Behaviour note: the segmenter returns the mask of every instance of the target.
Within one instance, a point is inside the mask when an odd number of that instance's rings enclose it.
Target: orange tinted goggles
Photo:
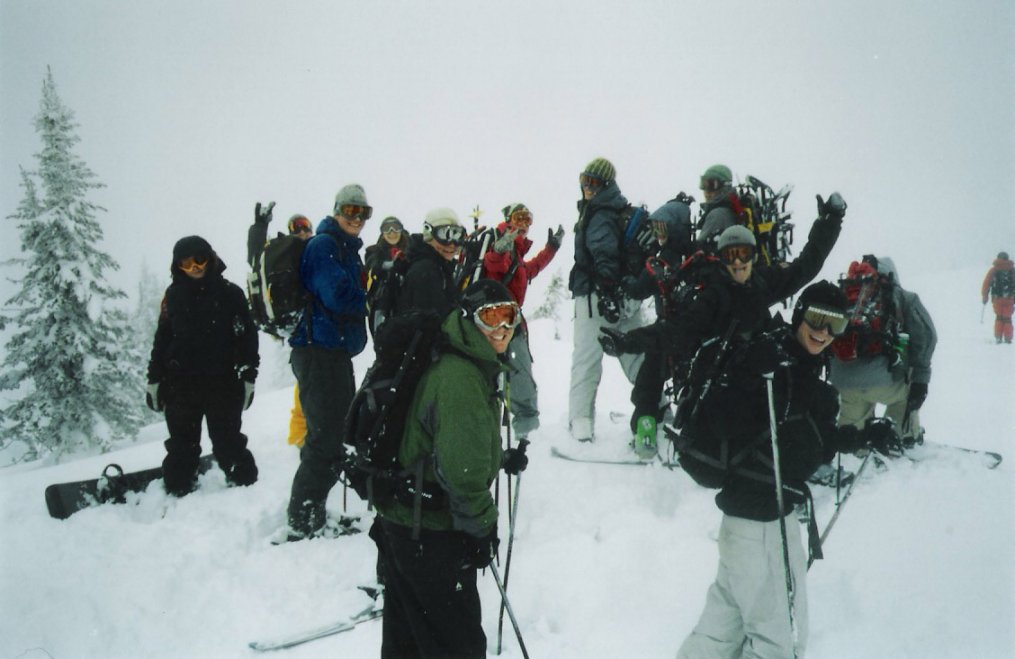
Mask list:
[[[207,266],[209,259],[207,256],[196,256],[192,257],[187,257],[181,260],[179,264],[180,269],[186,272],[200,272]]]
[[[519,211],[512,214],[510,220],[512,224],[524,226],[531,226],[532,222],[532,214],[527,211]]]
[[[512,303],[495,303],[481,306],[476,311],[474,317],[476,324],[489,332],[499,328],[510,329],[516,328],[522,319],[517,304]]]
[[[358,218],[364,221],[369,220],[372,215],[372,207],[352,204],[342,205],[340,209],[340,213],[347,218],[352,219]]]

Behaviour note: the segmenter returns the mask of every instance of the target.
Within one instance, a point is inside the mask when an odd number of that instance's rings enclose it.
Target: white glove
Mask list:
[[[255,384],[251,382],[243,381],[244,391],[244,397],[243,410],[247,410],[251,405],[254,397],[255,389]]]
[[[165,405],[159,394],[160,384],[161,383],[156,382],[147,384],[146,393],[146,404],[152,411],[159,412],[164,411]]]

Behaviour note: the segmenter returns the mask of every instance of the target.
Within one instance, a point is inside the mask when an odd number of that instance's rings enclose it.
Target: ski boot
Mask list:
[[[636,433],[633,439],[633,447],[636,454],[641,460],[649,460],[653,458],[657,455],[657,423],[655,418],[651,416],[646,415],[638,418],[636,426]]]

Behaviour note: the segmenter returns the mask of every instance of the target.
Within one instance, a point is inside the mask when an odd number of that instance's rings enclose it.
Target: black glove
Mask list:
[[[556,251],[560,248],[563,237],[565,232],[562,225],[558,225],[556,232],[552,229],[548,229],[548,234],[547,245],[551,250]]]
[[[621,287],[625,294],[632,299],[637,299],[639,296],[638,286],[639,282],[639,278],[632,275],[627,275],[622,278]]]
[[[613,294],[605,292],[604,287],[597,287],[597,309],[601,317],[609,323],[613,324],[619,322],[620,318],[620,302]]]
[[[147,384],[146,393],[146,404],[153,412],[162,412],[165,408],[164,402],[160,393],[160,382],[151,382]]]
[[[499,543],[496,524],[490,533],[484,537],[479,538],[466,534],[465,538],[465,551],[461,565],[461,569],[483,569],[490,565],[496,554]]]
[[[893,422],[889,419],[882,417],[875,417],[868,420],[861,432],[864,442],[876,451],[884,455],[900,455],[902,451],[902,444]]]
[[[270,202],[264,209],[259,201],[255,206],[255,224],[262,224],[266,225],[270,223],[272,219],[272,210],[275,205],[275,202]]]
[[[833,192],[825,202],[821,195],[816,195],[818,210],[818,218],[821,219],[827,218],[841,222],[845,214],[847,204],[838,192]]]
[[[528,463],[528,459],[526,455],[526,448],[529,443],[526,439],[519,440],[518,447],[507,449],[504,453],[502,461],[502,468],[507,474],[516,476],[526,469]]]
[[[762,334],[751,341],[744,358],[744,367],[753,373],[765,374],[774,372],[777,367],[789,359],[778,338],[769,334]]]
[[[916,411],[920,409],[926,400],[928,393],[928,383],[911,383],[909,389],[907,400],[907,405],[910,412]]]
[[[598,338],[604,353],[610,356],[616,357],[622,354],[638,352],[632,342],[625,333],[617,330],[605,327],[600,327],[601,334]]]

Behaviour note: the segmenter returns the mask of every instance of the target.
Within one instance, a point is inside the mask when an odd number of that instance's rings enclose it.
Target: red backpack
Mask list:
[[[839,285],[845,294],[849,304],[849,323],[844,334],[836,338],[831,347],[832,351],[839,360],[847,362],[858,358],[892,354],[897,344],[900,324],[893,296],[894,284],[894,275],[879,273],[874,265],[865,260],[860,262],[852,261],[846,275],[840,277]]]

